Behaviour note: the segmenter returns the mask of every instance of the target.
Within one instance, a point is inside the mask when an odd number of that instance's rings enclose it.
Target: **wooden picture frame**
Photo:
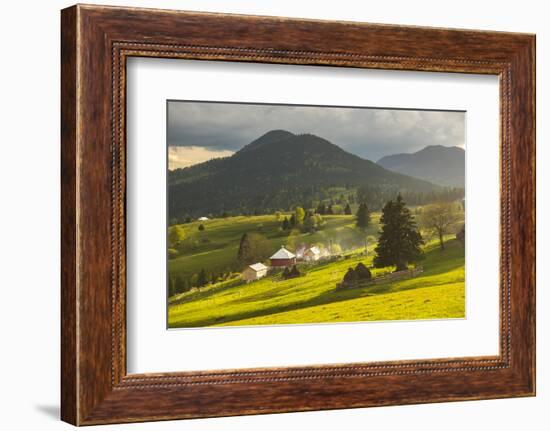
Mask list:
[[[523,34],[232,15],[79,5],[62,10],[61,42],[62,172],[62,238],[61,417],[65,422],[81,425],[360,407],[527,396],[535,395],[535,35]],[[125,64],[133,56],[332,66],[401,70],[454,72],[498,75],[500,79],[501,216],[500,351],[499,356],[279,368],[128,375],[126,371],[125,272]]]

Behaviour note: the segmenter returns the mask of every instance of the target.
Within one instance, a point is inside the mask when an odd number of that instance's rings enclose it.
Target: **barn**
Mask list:
[[[309,248],[303,253],[303,257],[306,262],[313,262],[318,260],[321,256],[321,252],[319,248],[315,246]]]
[[[260,263],[256,263],[248,266],[242,273],[242,277],[247,283],[252,281],[257,280],[267,275],[268,267]]]
[[[296,262],[296,256],[285,248],[283,245],[275,254],[270,257],[271,266],[276,267],[280,267],[294,265]]]

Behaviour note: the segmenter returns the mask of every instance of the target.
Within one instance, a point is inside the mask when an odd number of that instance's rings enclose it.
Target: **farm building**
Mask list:
[[[199,216],[198,221],[208,221],[209,219],[210,218],[206,217],[202,216],[204,217],[200,217]]]
[[[246,282],[250,282],[259,279],[263,277],[267,274],[268,267],[260,263],[256,263],[248,266],[242,273],[242,277]]]
[[[307,262],[313,262],[318,260],[321,256],[321,252],[319,248],[314,246],[307,249],[303,254],[303,259]]]
[[[271,266],[276,267],[288,266],[296,264],[296,256],[285,248],[283,245],[280,250],[278,250],[275,254],[270,257]]]

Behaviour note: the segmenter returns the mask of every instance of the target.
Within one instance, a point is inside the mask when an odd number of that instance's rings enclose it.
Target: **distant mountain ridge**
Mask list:
[[[377,163],[381,166],[389,170],[406,175],[421,179],[443,186],[465,188],[465,150],[459,147],[447,147],[439,145],[428,146],[417,152],[413,153],[404,153],[386,156],[381,158]]]
[[[380,165],[347,152],[322,137],[310,134],[297,135],[283,130],[272,130],[253,141],[231,156],[212,160],[189,167],[169,172],[168,183],[170,217],[180,217],[185,214],[195,217],[206,214],[261,212],[287,209],[295,205],[303,205],[327,195],[327,189],[338,187],[346,190],[361,186],[378,187],[419,192],[429,192],[440,189],[429,182],[389,171]]]

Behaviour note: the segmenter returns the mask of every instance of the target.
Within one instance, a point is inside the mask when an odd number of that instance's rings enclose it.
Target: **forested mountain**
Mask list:
[[[310,134],[295,135],[283,130],[273,130],[260,137],[229,157],[216,159],[189,167],[169,172],[168,180],[169,218],[180,219],[186,216],[195,217],[211,214],[258,214],[290,209],[298,205],[312,208],[318,201],[332,198],[335,193],[345,198],[355,199],[358,189],[380,195],[391,194],[393,198],[398,191],[418,195],[439,194],[443,189],[428,182],[390,171],[375,163],[347,152],[323,138]]]
[[[421,150],[412,154],[405,153],[386,156],[380,159],[377,163],[381,166],[389,170],[429,181],[437,185],[464,188],[465,178],[465,151],[459,147],[448,147],[437,145],[432,146],[428,146]]]

